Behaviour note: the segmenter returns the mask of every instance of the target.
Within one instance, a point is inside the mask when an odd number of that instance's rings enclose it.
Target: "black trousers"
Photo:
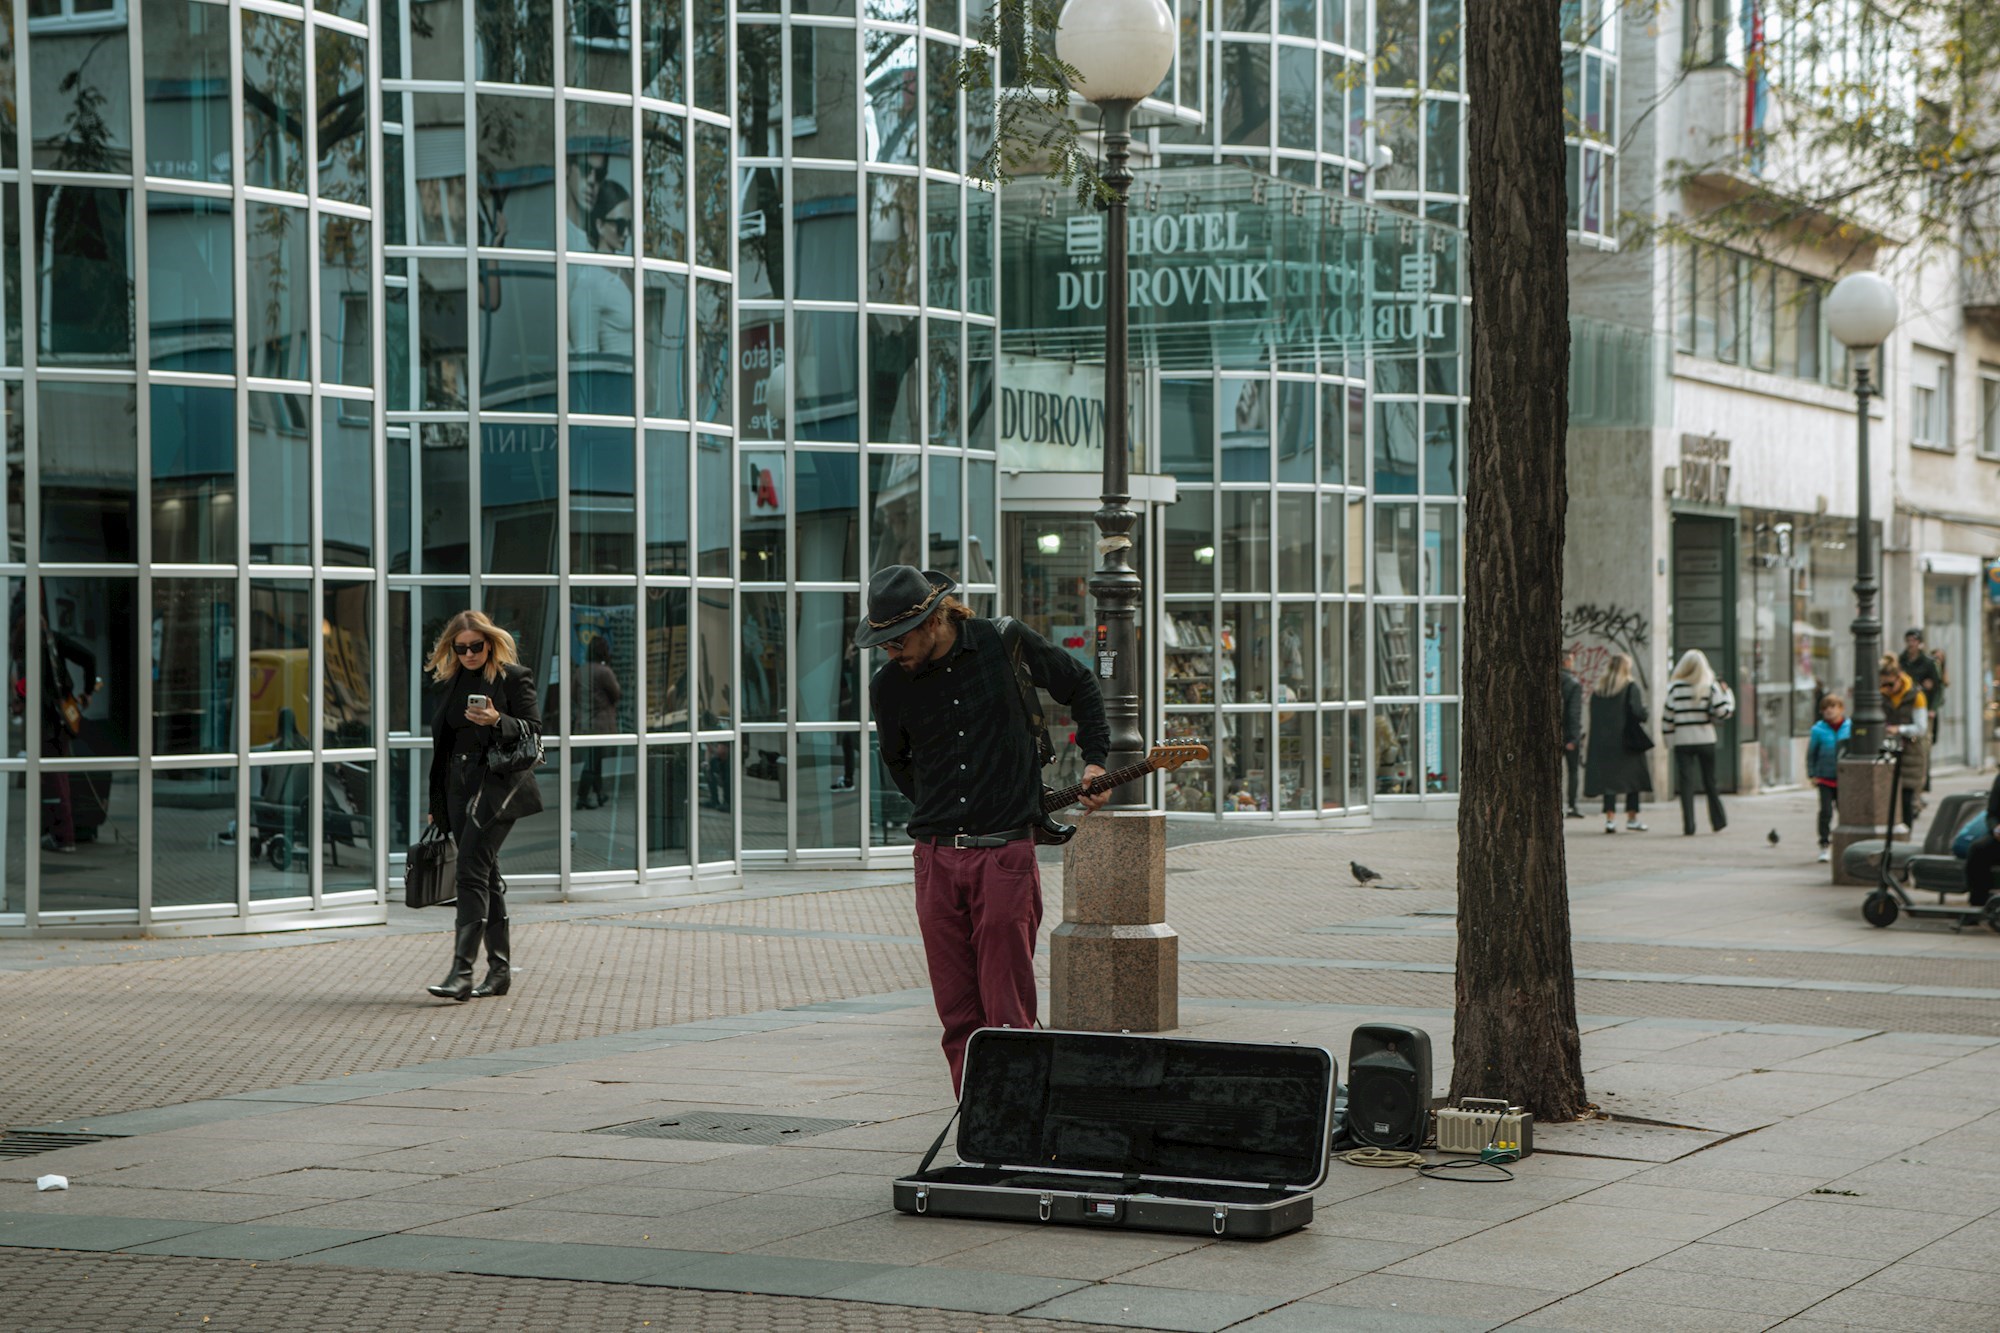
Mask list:
[[[1624,793],[1628,818],[1637,818],[1641,808],[1641,793],[1636,790]],[[1603,796],[1603,811],[1608,821],[1616,813],[1618,792],[1606,792]]]
[[[1719,832],[1727,826],[1727,818],[1717,790],[1715,774],[1716,744],[1710,743],[1674,747],[1677,770],[1677,783],[1683,815],[1684,834],[1693,834],[1696,830],[1694,797],[1697,771],[1702,789],[1706,795],[1709,820],[1712,831]]]
[[[1990,834],[1973,842],[1968,854],[1965,871],[1969,905],[1976,907],[1984,905],[1992,893],[1994,868],[2000,864],[2000,841]]]
[[[1579,791],[1582,758],[1579,747],[1565,747],[1564,754],[1567,776],[1565,809],[1576,809]]]
[[[1822,785],[1817,787],[1819,798],[1819,809],[1817,823],[1818,842],[1821,847],[1830,846],[1830,837],[1837,806],[1837,788]]]
[[[456,930],[482,925],[490,932],[495,926],[504,928],[508,918],[498,864],[498,852],[512,828],[512,820],[483,825],[469,818],[468,808],[486,772],[477,755],[453,755],[449,761],[448,812],[450,830],[458,848],[456,868],[457,902]]]

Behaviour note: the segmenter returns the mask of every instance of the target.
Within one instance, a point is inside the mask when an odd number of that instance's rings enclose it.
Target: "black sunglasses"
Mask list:
[[[488,645],[486,640],[482,639],[471,643],[455,641],[452,646],[455,654],[462,656],[471,656],[485,651]]]

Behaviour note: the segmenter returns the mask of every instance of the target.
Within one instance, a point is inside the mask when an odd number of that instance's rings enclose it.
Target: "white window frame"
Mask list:
[[[1982,457],[2000,459],[2000,366],[1982,362],[1979,368],[1979,420],[1976,438],[1978,451]]]
[[[58,0],[62,11],[58,14],[29,17],[28,22],[29,33],[60,31],[83,32],[124,28],[127,24],[127,0],[113,0],[108,10],[77,12],[75,8],[78,0]]]
[[[1918,346],[1912,364],[1910,442],[1913,447],[1949,452],[1953,449],[1952,420],[1953,361],[1950,354]]]

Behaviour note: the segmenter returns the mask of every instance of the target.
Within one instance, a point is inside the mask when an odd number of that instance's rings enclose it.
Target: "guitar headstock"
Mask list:
[[[1149,750],[1147,760],[1149,766],[1162,771],[1170,771],[1190,762],[1205,760],[1209,757],[1209,749],[1205,743],[1183,738],[1156,745]]]

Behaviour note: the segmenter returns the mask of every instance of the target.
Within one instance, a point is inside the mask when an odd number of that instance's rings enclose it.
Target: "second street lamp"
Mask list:
[[[1141,600],[1141,577],[1132,559],[1138,515],[1130,508],[1129,458],[1126,199],[1132,179],[1129,163],[1131,113],[1138,102],[1154,92],[1171,68],[1176,46],[1175,21],[1164,0],[1068,0],[1058,24],[1057,55],[1077,72],[1073,90],[1100,108],[1105,167],[1103,178],[1112,195],[1105,203],[1106,257],[1105,434],[1100,507],[1094,516],[1099,532],[1100,560],[1087,585],[1096,603],[1098,632],[1093,652],[1110,729],[1109,772],[1141,761],[1146,753],[1140,694],[1142,666],[1137,646],[1136,619]],[[1129,783],[1111,796],[1112,807],[1148,807],[1145,788]]]

